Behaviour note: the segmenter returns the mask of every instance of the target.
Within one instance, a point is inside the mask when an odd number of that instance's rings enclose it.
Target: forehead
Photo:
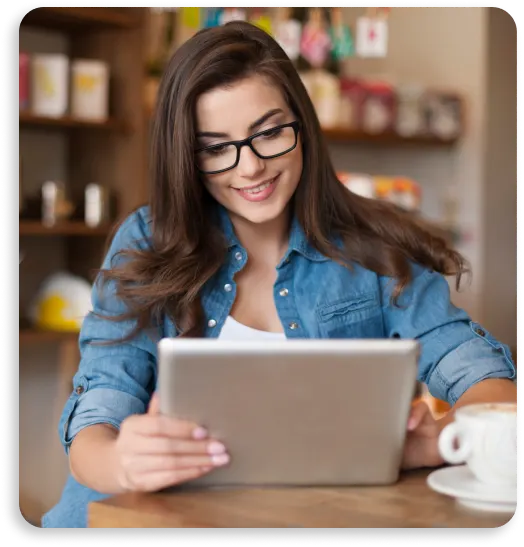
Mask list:
[[[270,110],[279,108],[288,114],[289,108],[278,86],[274,85],[270,80],[261,76],[252,76],[226,87],[215,88],[201,95],[197,100],[196,108],[197,126],[199,131],[219,132],[232,134],[239,131],[245,131],[249,125]]]

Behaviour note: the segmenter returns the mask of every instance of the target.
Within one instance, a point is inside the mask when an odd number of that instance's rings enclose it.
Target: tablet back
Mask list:
[[[410,340],[287,340],[261,343],[229,342],[212,339],[163,339],[159,345],[159,391],[161,412],[200,423],[225,444],[231,457],[231,463],[191,483],[197,485],[335,485],[384,484],[395,482],[398,477],[411,401],[416,387],[418,344]]]

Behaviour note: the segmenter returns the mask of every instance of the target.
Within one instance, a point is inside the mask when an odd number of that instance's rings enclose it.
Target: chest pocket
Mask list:
[[[383,319],[378,295],[374,293],[361,294],[319,306],[316,311],[321,338],[380,338],[384,337]]]

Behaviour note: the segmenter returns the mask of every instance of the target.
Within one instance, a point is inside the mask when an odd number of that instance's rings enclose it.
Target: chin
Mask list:
[[[275,220],[285,213],[286,209],[286,205],[275,204],[271,206],[264,206],[258,205],[254,207],[229,208],[230,212],[239,217],[253,224],[264,224]]]

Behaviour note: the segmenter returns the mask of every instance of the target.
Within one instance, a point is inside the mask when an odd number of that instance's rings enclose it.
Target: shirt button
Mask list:
[[[284,261],[285,264],[289,264],[290,260],[288,256]]]
[[[214,328],[217,324],[216,320],[212,319],[211,318],[208,322],[208,326],[211,328]]]
[[[479,336],[484,337],[486,333],[485,332],[485,331],[479,328],[476,328],[475,331]]]
[[[235,255],[235,259],[238,261],[242,260],[243,256],[241,252],[236,252]]]
[[[297,322],[292,322],[289,324],[289,328],[292,330],[295,330],[299,328],[299,326]]]
[[[81,395],[84,391],[84,387],[82,386],[78,386],[75,390],[76,394]]]
[[[231,292],[232,290],[232,285],[228,283],[224,285],[224,290],[227,292]]]
[[[286,288],[284,288],[279,291],[280,296],[284,297],[288,295],[289,293],[288,289]]]

